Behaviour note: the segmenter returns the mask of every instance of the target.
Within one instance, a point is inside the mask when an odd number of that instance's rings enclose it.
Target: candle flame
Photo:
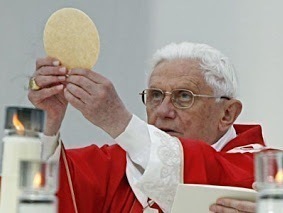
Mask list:
[[[282,184],[283,182],[283,170],[279,170],[276,175],[275,178],[276,182]]]
[[[16,112],[13,116],[12,120],[13,124],[17,131],[22,132],[24,132],[25,129],[24,126],[19,119],[17,114]]]
[[[33,182],[34,189],[35,188],[40,188],[41,186],[43,181],[41,173],[37,172],[34,177]]]

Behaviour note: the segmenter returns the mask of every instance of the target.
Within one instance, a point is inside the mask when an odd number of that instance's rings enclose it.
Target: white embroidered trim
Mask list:
[[[155,201],[164,212],[170,212],[174,199],[178,183],[182,183],[183,178],[181,165],[182,165],[182,146],[180,142],[177,138],[171,136],[161,131],[156,128],[149,128],[149,130],[151,141],[151,147],[150,158],[147,166],[144,173],[140,179],[136,184],[139,189],[150,198]]]

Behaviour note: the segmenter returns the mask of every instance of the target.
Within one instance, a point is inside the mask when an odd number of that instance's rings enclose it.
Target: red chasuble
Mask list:
[[[79,213],[122,212],[129,213],[142,212],[142,206],[136,198],[127,180],[126,173],[126,153],[117,145],[105,145],[99,149],[95,144],[84,148],[67,150],[62,149],[60,164],[60,185],[58,194],[59,202],[59,213]],[[184,183],[191,183],[235,186],[251,188],[254,181],[253,160],[253,154],[248,152],[244,153],[226,153],[230,150],[242,146],[252,144],[264,144],[260,125],[234,125],[238,136],[227,144],[220,152],[215,151],[211,146],[203,142],[186,139],[180,139],[183,146],[184,154]],[[69,173],[64,161],[68,163]]]

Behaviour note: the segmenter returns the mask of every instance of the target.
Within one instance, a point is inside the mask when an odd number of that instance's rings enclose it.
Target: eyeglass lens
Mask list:
[[[168,92],[164,93],[163,91],[155,89],[148,89],[144,91],[143,95],[144,95],[143,99],[145,103],[147,106],[151,106],[153,107],[158,105],[162,103],[163,99],[164,99],[166,94],[171,95],[171,99],[173,104],[177,107],[188,107],[192,104],[193,100],[193,95],[190,91],[184,90],[173,90],[172,92]]]

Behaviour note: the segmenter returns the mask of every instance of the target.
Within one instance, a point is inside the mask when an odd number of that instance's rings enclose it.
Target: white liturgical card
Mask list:
[[[209,206],[214,203],[215,203],[218,198],[222,197],[233,198],[243,200],[255,201],[257,192],[255,190],[244,188],[239,187],[221,186],[210,185],[192,184],[179,184],[177,188],[176,194],[172,208],[172,213],[182,213],[187,212],[194,213],[192,212],[203,213],[209,213]]]

